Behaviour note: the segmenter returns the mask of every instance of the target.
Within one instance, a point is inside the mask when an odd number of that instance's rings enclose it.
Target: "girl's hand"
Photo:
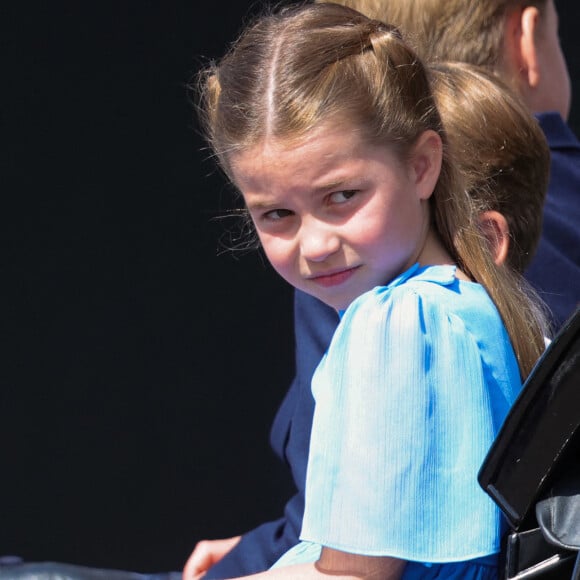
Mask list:
[[[215,540],[205,540],[198,542],[184,567],[182,575],[183,580],[199,580],[208,570],[212,566],[218,562],[237,545],[242,536],[236,536],[231,538]]]

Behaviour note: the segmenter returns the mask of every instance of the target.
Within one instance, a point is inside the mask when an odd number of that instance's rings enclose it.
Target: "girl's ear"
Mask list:
[[[412,150],[410,165],[411,177],[415,184],[419,199],[428,199],[433,192],[438,181],[441,169],[443,152],[443,145],[440,137],[434,130],[425,130],[419,137]]]
[[[501,266],[506,262],[508,254],[510,240],[508,223],[504,215],[497,211],[489,210],[481,213],[478,217],[479,226],[481,231],[485,237],[490,249],[491,254],[496,265]]]

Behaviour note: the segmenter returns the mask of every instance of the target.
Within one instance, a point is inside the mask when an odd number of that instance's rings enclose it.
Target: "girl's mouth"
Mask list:
[[[340,285],[352,277],[359,266],[353,267],[325,274],[318,274],[308,278],[313,282],[324,287],[330,287]]]

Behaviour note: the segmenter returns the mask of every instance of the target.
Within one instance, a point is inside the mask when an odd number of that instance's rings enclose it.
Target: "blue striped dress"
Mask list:
[[[517,362],[501,318],[482,285],[456,279],[454,266],[414,266],[385,286],[377,287],[356,299],[341,316],[341,320],[329,348],[314,376],[311,388],[316,402],[309,454],[301,543],[284,555],[274,566],[317,560],[321,546],[368,556],[388,556],[409,561],[403,578],[457,578],[482,580],[496,578],[502,519],[499,510],[477,484],[477,472],[510,407],[522,387]]]

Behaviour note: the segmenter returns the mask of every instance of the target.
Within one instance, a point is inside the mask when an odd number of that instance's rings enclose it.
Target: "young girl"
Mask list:
[[[312,382],[316,404],[309,455],[302,543],[278,566],[261,575],[276,578],[496,578],[495,556],[499,550],[500,513],[476,483],[477,470],[525,377],[543,349],[543,330],[539,315],[514,278],[497,267],[477,227],[477,214],[446,153],[445,137],[424,68],[394,29],[341,6],[317,4],[291,8],[264,17],[247,29],[225,58],[205,73],[201,88],[208,139],[222,167],[240,191],[269,261],[288,282],[337,309],[342,320]]]

